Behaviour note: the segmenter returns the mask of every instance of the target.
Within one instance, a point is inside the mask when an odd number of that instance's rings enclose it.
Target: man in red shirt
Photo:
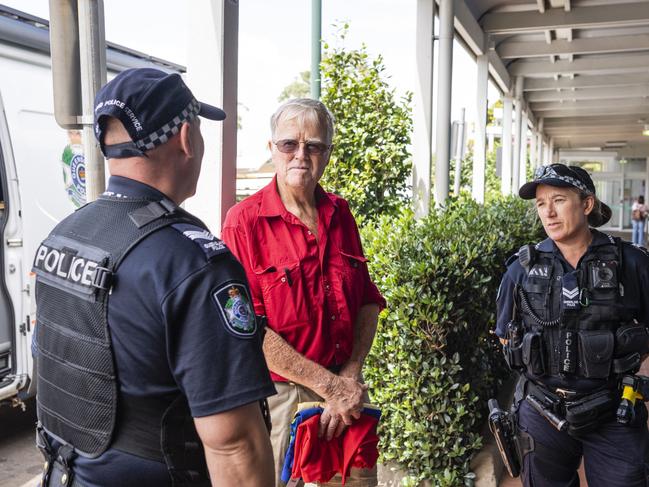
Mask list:
[[[385,302],[369,275],[356,223],[345,200],[331,193],[326,193],[318,183],[329,161],[334,128],[332,115],[320,101],[308,99],[296,99],[284,103],[271,118],[272,139],[268,144],[277,173],[271,183],[255,194],[236,205],[227,213],[221,237],[246,269],[256,313],[267,317],[268,327],[264,342],[264,353],[278,392],[269,401],[273,429],[271,436],[277,471],[277,485],[281,486],[280,474],[289,439],[289,427],[299,402],[323,401],[325,406],[320,423],[320,434],[330,438],[337,436],[360,415],[367,388],[362,382],[362,366],[374,338],[379,313]],[[346,486],[370,487],[376,485],[376,469],[352,471]],[[326,485],[340,485],[339,476]]]

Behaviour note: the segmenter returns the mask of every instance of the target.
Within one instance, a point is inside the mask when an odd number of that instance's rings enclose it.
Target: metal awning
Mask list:
[[[649,156],[649,137],[641,135],[645,126],[649,126],[649,0],[455,0],[455,29],[476,56],[488,50],[491,76],[504,92],[512,92],[516,77],[523,77],[523,99],[531,118],[555,148],[593,149],[632,148],[634,153]]]

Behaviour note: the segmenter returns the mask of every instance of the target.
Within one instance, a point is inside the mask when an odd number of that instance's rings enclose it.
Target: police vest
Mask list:
[[[136,455],[166,463],[174,485],[210,485],[203,451],[185,398],[181,395],[159,399],[129,397],[119,394],[107,317],[107,303],[112,281],[121,263],[130,250],[154,231],[175,223],[190,223],[206,229],[203,223],[168,200],[157,201],[101,196],[98,200],[81,208],[60,223],[40,246],[36,254],[33,269],[36,274],[38,387],[37,404],[39,422],[52,437],[73,447],[76,453],[92,458],[99,456],[111,446]],[[146,445],[131,433],[149,429],[156,441]]]
[[[620,374],[639,369],[641,356],[649,351],[646,327],[636,321],[630,309],[623,304],[624,283],[621,241],[609,236],[609,243],[596,248],[583,257],[577,270],[565,274],[561,263],[554,253],[540,251],[530,246],[523,247],[519,252],[519,261],[527,273],[524,283],[515,287],[517,332],[513,333],[505,352],[510,366],[538,377],[549,376],[569,376],[593,379],[611,379]]]

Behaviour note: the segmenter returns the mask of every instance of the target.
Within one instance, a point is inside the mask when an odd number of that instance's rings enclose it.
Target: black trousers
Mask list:
[[[534,451],[527,454],[523,460],[521,478],[525,487],[576,487],[580,485],[577,472],[583,456],[588,487],[649,487],[649,431],[647,427],[647,409],[643,403],[636,407],[637,417],[632,425],[623,425],[614,420],[602,424],[597,430],[577,438],[557,430],[545,419],[536,412],[524,399],[520,404],[518,415],[519,427],[530,435],[538,446]]]

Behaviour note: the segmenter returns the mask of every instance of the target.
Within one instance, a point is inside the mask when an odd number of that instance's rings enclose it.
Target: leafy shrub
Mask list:
[[[409,201],[408,185],[412,162],[408,149],[412,127],[411,111],[410,106],[412,95],[408,94],[399,102],[395,100],[395,91],[391,89],[384,78],[384,66],[381,56],[371,61],[364,46],[358,50],[332,49],[326,44],[321,66],[322,86],[322,100],[332,112],[336,120],[336,134],[330,162],[322,180],[323,186],[345,198],[356,215],[364,215],[366,222],[383,214],[397,214],[400,208]],[[347,26],[344,27],[340,37],[344,39]]]
[[[495,298],[506,258],[522,245],[540,239],[540,226],[529,204],[514,198],[497,198],[489,205],[479,205],[465,195],[451,200],[445,209],[433,210],[428,217],[417,221],[409,210],[396,217],[382,217],[373,225],[367,225],[362,229],[365,251],[370,259],[370,272],[390,305],[382,314],[374,344],[364,371],[374,401],[382,407],[384,415],[381,424],[381,462],[397,462],[410,473],[409,486],[427,478],[436,487],[464,485],[471,456],[481,445],[480,431],[488,398],[507,374],[495,337],[489,333],[495,326]]]

